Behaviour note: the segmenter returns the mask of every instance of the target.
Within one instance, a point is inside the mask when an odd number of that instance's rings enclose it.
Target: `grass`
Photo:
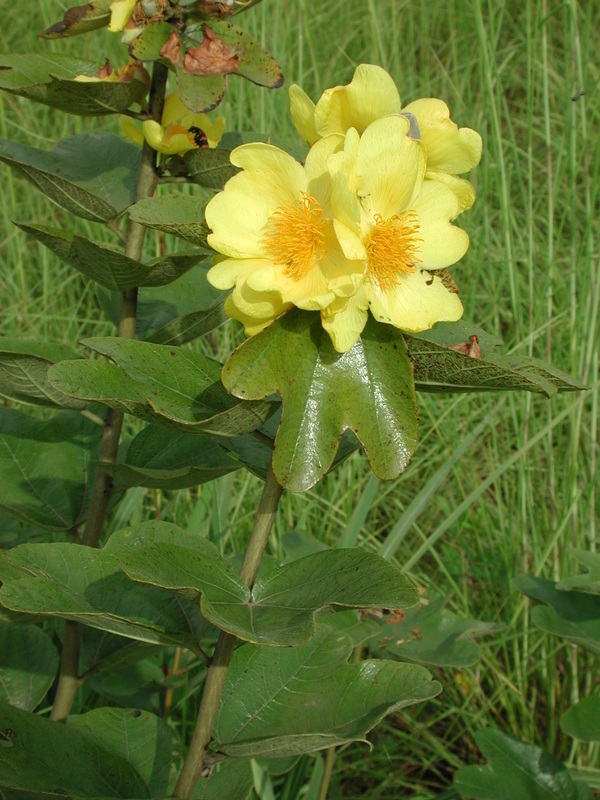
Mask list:
[[[600,184],[598,64],[600,5],[576,1],[518,0],[365,0],[361,4],[334,0],[265,0],[240,20],[280,60],[288,83],[298,82],[315,100],[327,86],[348,82],[358,62],[378,63],[393,73],[405,102],[423,95],[445,98],[457,123],[478,129],[484,138],[483,162],[471,176],[479,195],[475,207],[461,221],[471,236],[470,250],[454,271],[465,306],[465,317],[504,337],[506,351],[545,358],[590,385],[589,392],[546,399],[528,395],[419,396],[421,443],[407,472],[386,486],[371,478],[365,459],[357,454],[308,495],[285,497],[276,530],[275,550],[286,530],[300,529],[332,545],[342,533],[346,542],[392,554],[422,587],[452,596],[451,607],[459,614],[506,624],[506,633],[486,643],[482,662],[459,677],[443,671],[444,693],[438,700],[389,719],[374,736],[375,750],[353,746],[336,761],[330,797],[431,798],[448,785],[455,768],[478,758],[472,734],[486,724],[543,746],[581,770],[597,770],[598,746],[577,745],[558,728],[558,713],[592,687],[598,675],[598,662],[540,633],[529,624],[529,603],[512,588],[512,577],[524,571],[554,579],[575,571],[569,548],[598,548],[598,319],[600,290],[598,213]],[[111,332],[96,305],[93,288],[13,227],[12,218],[70,225],[65,215],[3,167],[3,201],[0,208],[0,334],[75,342],[83,336]],[[160,515],[212,531],[224,548],[244,545],[259,491],[256,479],[240,474],[199,489],[160,497],[153,491],[137,490],[113,526],[150,514],[159,501]],[[285,91],[270,92],[233,78],[223,109],[230,128],[294,138]],[[0,97],[0,136],[44,147],[94,124],[6,95]],[[68,4],[47,0],[33,15],[6,8],[0,39],[1,51],[62,50],[62,44],[37,41],[33,33],[59,18]],[[118,63],[116,38],[100,33],[67,41],[68,51],[101,61],[107,53]],[[481,422],[482,426],[450,469],[445,467]],[[99,124],[114,130],[114,119]]]

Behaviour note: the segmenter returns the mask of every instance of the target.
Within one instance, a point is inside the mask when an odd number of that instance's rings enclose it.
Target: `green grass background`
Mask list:
[[[421,442],[410,467],[399,480],[383,485],[370,475],[365,457],[359,453],[308,495],[285,497],[276,527],[274,549],[285,531],[298,528],[332,545],[343,534],[345,542],[391,553],[427,591],[451,595],[455,613],[506,624],[506,632],[487,642],[480,665],[460,672],[441,671],[444,693],[435,701],[387,720],[372,738],[376,749],[354,746],[336,761],[330,797],[432,798],[448,784],[456,767],[479,758],[471,735],[486,724],[543,746],[584,773],[600,787],[599,747],[577,744],[558,729],[559,713],[598,683],[598,661],[535,630],[528,621],[529,604],[512,586],[512,577],[524,571],[554,579],[576,570],[568,548],[596,549],[598,540],[598,317],[600,293],[599,246],[600,4],[574,0],[266,0],[238,19],[281,61],[288,85],[297,81],[316,100],[324,88],[349,81],[358,62],[377,63],[392,72],[405,103],[422,95],[445,98],[457,123],[478,129],[484,140],[482,163],[470,176],[479,195],[474,208],[459,220],[471,236],[470,250],[452,272],[460,287],[466,318],[503,337],[506,351],[545,358],[590,386],[589,392],[546,399],[523,394],[419,397]],[[69,227],[69,217],[2,165],[0,221],[0,335],[76,342],[82,336],[112,333],[96,305],[93,286],[15,228],[10,220],[31,220]],[[116,511],[113,528],[156,513],[213,532],[224,548],[243,547],[260,490],[257,480],[240,473],[196,490],[162,496],[152,490],[133,490]],[[60,43],[37,40],[35,33],[60,18],[70,2],[23,3],[2,0],[1,52],[70,52],[101,61],[108,55],[116,66],[123,61],[117,37],[101,32]],[[116,120],[81,120],[9,95],[0,95],[0,136],[46,148],[62,137],[97,125],[116,131]],[[224,106],[229,128],[294,138],[285,89],[270,92],[232,77]],[[108,242],[111,234],[80,221],[78,228]],[[193,724],[183,700],[179,709],[182,726]],[[443,469],[467,440],[468,447],[450,470]],[[160,248],[160,238],[151,234],[148,249]],[[471,442],[468,437],[481,422],[483,428]]]

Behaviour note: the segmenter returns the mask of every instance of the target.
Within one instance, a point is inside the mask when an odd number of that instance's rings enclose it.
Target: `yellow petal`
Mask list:
[[[298,85],[294,84],[289,87],[290,109],[291,115],[295,126],[299,134],[310,147],[320,138],[315,129],[314,122],[314,117],[315,105],[305,92]]]
[[[352,348],[359,338],[366,324],[368,317],[368,305],[366,295],[362,288],[351,298],[338,298],[320,313],[323,327],[328,333],[337,352],[346,352]]]
[[[361,64],[356,69],[350,85],[340,86],[325,91],[316,106],[314,114],[314,125],[318,134],[324,136],[335,133],[344,134],[349,128],[354,127],[361,133],[378,118],[391,114],[399,114],[401,110],[400,96],[392,77],[384,70],[376,65]]]
[[[207,280],[213,286],[218,289],[225,290],[231,289],[237,283],[243,282],[253,271],[263,269],[271,265],[266,259],[220,258],[215,258],[213,265],[207,274]]]
[[[205,210],[206,221],[212,232],[208,237],[208,244],[219,253],[235,258],[263,257],[267,255],[263,241],[268,219],[277,206],[268,198],[257,193],[254,198],[245,192],[240,192],[228,188],[211,199]]]
[[[138,0],[113,0],[110,6],[111,19],[107,29],[112,32],[118,32],[123,30],[129,20]]]
[[[417,119],[421,133],[421,137],[427,151],[427,168],[455,174],[461,174],[474,168],[480,161],[482,149],[481,135],[469,128],[459,128],[450,118],[448,106],[441,100],[433,98],[422,98],[411,103],[404,108],[404,112],[412,113]]]
[[[320,310],[329,304],[334,298],[334,293],[328,288],[327,281],[318,264],[300,278],[295,277],[287,274],[280,268],[271,265],[259,271],[255,271],[246,278],[247,285],[257,293],[278,293],[283,303],[289,303],[306,310]]]
[[[122,134],[125,138],[131,141],[135,144],[141,147],[144,142],[144,137],[142,132],[138,126],[132,118],[124,115],[120,116],[120,126]]]
[[[387,219],[406,210],[420,191],[425,171],[425,151],[422,143],[407,136],[410,126],[407,118],[397,115],[382,118],[371,124],[365,131],[360,140],[356,162],[357,180],[357,188],[363,210],[372,214],[378,214]]]
[[[259,143],[254,143],[241,146],[233,150],[230,157],[233,164],[244,170],[245,186],[253,185],[252,191],[257,197],[268,196],[277,207],[286,203],[295,202],[308,187],[306,174],[302,165],[286,152],[269,144]],[[249,197],[247,202],[253,202],[254,197]],[[235,181],[240,176],[235,176],[231,182]]]
[[[457,195],[446,185],[434,180],[425,180],[419,195],[413,204],[412,209],[417,214],[419,227],[418,235],[420,240],[417,253],[420,260],[419,267],[427,269],[441,269],[456,263],[467,251],[469,243],[468,233],[449,222],[460,213],[460,205]]]
[[[276,319],[290,308],[282,304],[278,306],[279,298],[275,298],[272,306],[273,311],[270,315],[264,316],[260,316],[254,312],[258,311],[258,307],[254,307],[251,303],[245,301],[239,294],[234,297],[235,292],[226,299],[224,309],[228,316],[241,322],[244,326],[246,336],[250,337],[262,331]],[[254,313],[246,313],[238,306],[238,302],[244,308],[249,308]]]
[[[181,154],[196,148],[193,138],[186,130],[180,126],[171,126],[167,129],[154,120],[145,120],[142,124],[142,131],[145,139],[152,148],[158,152],[167,155]]]
[[[476,197],[475,189],[469,181],[446,172],[442,172],[437,170],[431,170],[427,169],[425,175],[426,180],[435,180],[443,183],[449,187],[455,194],[459,201],[460,209],[459,213],[469,210],[474,204]]]
[[[322,209],[327,210],[330,204],[331,186],[331,180],[327,165],[330,156],[343,148],[344,138],[340,135],[333,135],[320,140],[312,146],[305,160],[305,172],[308,183],[307,193],[318,201]]]
[[[179,125],[189,131],[190,128],[195,127],[199,128],[205,135],[207,139],[209,147],[213,148],[216,147],[222,136],[225,126],[225,121],[224,117],[220,116],[213,123],[208,115],[191,112],[183,103],[178,92],[176,91],[167,96],[163,109],[162,120],[162,124],[166,129],[171,125]]]
[[[384,291],[374,283],[369,286],[369,303],[371,311],[377,321],[390,324],[404,331],[417,332],[429,329],[438,321],[456,321],[462,317],[463,307],[458,295],[445,286],[440,277],[423,269],[418,268],[415,272],[403,275],[400,284],[392,284],[388,290]]]

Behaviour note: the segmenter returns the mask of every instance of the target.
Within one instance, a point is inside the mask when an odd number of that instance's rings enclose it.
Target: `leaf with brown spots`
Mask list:
[[[212,31],[207,25],[203,25],[205,37],[202,43],[198,47],[189,48],[184,57],[183,68],[187,74],[199,76],[208,76],[234,73],[238,71],[239,59],[233,46],[229,46]]]

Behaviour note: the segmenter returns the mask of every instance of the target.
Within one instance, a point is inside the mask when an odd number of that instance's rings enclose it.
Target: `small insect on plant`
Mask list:
[[[206,134],[199,127],[195,126],[190,126],[188,130],[193,134],[194,140],[196,144],[199,148],[208,148],[209,146],[208,140]]]

